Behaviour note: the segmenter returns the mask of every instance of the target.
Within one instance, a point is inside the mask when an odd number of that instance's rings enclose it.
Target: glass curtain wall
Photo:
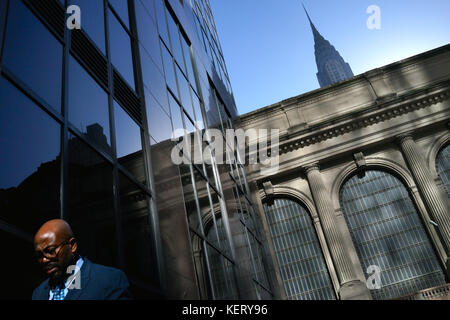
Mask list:
[[[149,150],[144,141],[148,133],[145,116],[139,111],[142,95],[136,88],[136,63],[131,40],[135,32],[132,1],[75,0],[31,1],[1,1],[0,10],[1,37],[0,72],[0,128],[1,132],[0,225],[1,249],[18,262],[18,268],[1,271],[10,275],[3,283],[3,292],[10,298],[29,299],[33,290],[43,279],[32,259],[33,236],[41,224],[50,219],[63,218],[70,223],[78,240],[81,254],[98,263],[118,267],[125,271],[130,281],[133,296],[143,298],[162,297],[158,260],[158,228],[154,213],[149,209],[153,200],[145,158]],[[82,29],[70,31],[66,26],[66,5],[77,4],[83,9]]]
[[[123,269],[130,279],[135,297],[163,297],[164,269],[159,224],[160,219],[182,211],[184,217],[167,227],[169,231],[185,227],[188,245],[177,248],[175,255],[193,254],[194,243],[199,243],[204,264],[194,272],[196,281],[206,279],[206,288],[199,298],[246,298],[238,284],[241,258],[235,256],[231,237],[233,233],[228,216],[239,217],[236,229],[244,235],[245,260],[250,256],[248,270],[252,294],[259,298],[271,297],[260,248],[262,240],[255,227],[254,214],[242,165],[237,163],[219,167],[211,153],[183,151],[179,153],[186,161],[180,166],[169,166],[174,143],[189,141],[193,151],[204,149],[211,144],[202,135],[206,129],[220,123],[221,130],[232,127],[232,120],[237,114],[225,65],[208,1],[117,0],[5,0],[0,4],[0,49],[0,108],[1,136],[0,225],[1,247],[27,269],[17,271],[24,287],[7,281],[5,287],[10,297],[30,298],[32,290],[41,280],[39,273],[27,272],[28,268],[36,269],[29,255],[21,256],[13,248],[32,251],[32,236],[44,221],[54,218],[64,218],[71,224],[79,240],[82,253],[94,261]],[[77,4],[82,10],[81,30],[69,30],[66,26],[66,7]],[[234,177],[234,189],[222,190],[223,179]],[[205,213],[213,216],[213,233],[206,230]],[[226,275],[226,291],[217,284],[221,273]],[[226,240],[219,241],[221,225],[226,231]],[[228,202],[239,204],[239,209],[229,210]],[[175,199],[182,202],[182,208],[170,201]],[[221,219],[217,227],[215,216]]]
[[[216,156],[211,153],[211,143],[204,135],[205,129],[216,127],[217,121],[211,121],[212,118],[226,124],[226,128],[232,128],[231,117],[237,113],[233,104],[227,105],[226,101],[233,101],[229,91],[218,92],[216,87],[225,88],[225,81],[212,81],[211,67],[214,62],[210,59],[204,59],[203,46],[197,46],[203,40],[196,30],[195,24],[183,25],[184,19],[177,14],[181,7],[171,2],[156,0],[154,4],[154,15],[151,14],[151,4],[145,1],[136,1],[136,5],[149,10],[148,14],[137,14],[138,29],[148,30],[147,25],[156,26],[157,34],[143,36],[139,32],[141,61],[143,67],[144,83],[149,92],[146,99],[147,108],[153,108],[165,119],[170,119],[171,127],[185,161],[179,167],[185,208],[196,269],[196,277],[200,298],[225,299],[233,299],[245,297],[238,285],[240,266],[237,257],[233,255],[233,249],[226,228],[231,232],[229,217],[233,215],[226,204],[230,199],[221,187],[224,182]],[[261,265],[251,269],[251,278],[264,284],[264,290],[260,284],[252,290],[254,295],[262,298],[271,296],[268,282],[254,272],[266,273]],[[184,1],[184,8],[187,21],[198,21],[198,14],[203,15],[194,1],[190,2]],[[156,92],[151,88],[152,78],[155,72],[147,72],[145,65],[156,71],[157,77],[162,76],[165,81],[159,88],[162,92]],[[151,140],[155,147],[162,142],[153,134],[151,126],[152,121],[149,115],[149,123]],[[202,11],[209,7],[207,1],[203,1]],[[251,238],[246,238],[247,247],[250,248]],[[161,127],[155,120],[154,127]],[[226,136],[224,130],[221,139]],[[231,166],[226,172],[231,172]],[[212,16],[209,21],[213,24]]]

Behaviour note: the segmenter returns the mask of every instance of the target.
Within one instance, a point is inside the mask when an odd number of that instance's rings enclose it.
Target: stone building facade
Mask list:
[[[269,176],[260,175],[260,164],[247,165],[249,183],[256,186],[251,196],[259,210],[279,290],[277,298],[348,299],[389,299],[411,297],[417,292],[438,286],[441,293],[448,294],[450,229],[449,191],[450,95],[450,44],[431,51],[370,71],[334,85],[294,97],[241,116],[241,129],[280,129],[279,158],[279,171]],[[248,140],[249,145],[255,144],[256,140]]]

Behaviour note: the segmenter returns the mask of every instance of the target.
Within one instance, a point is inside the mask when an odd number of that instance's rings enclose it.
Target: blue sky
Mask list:
[[[242,114],[318,88],[312,33],[300,0],[210,0],[217,29],[224,54],[238,110]],[[355,75],[450,43],[450,0],[304,0],[303,2],[319,32],[336,48],[350,65]],[[370,5],[377,5],[381,10],[381,30],[368,30],[366,22],[370,15],[365,12]]]

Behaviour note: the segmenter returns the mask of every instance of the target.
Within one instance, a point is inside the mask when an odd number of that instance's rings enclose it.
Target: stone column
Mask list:
[[[304,170],[307,176],[310,188],[317,210],[327,242],[330,251],[335,265],[341,287],[339,291],[341,300],[358,299],[371,299],[370,293],[365,284],[360,281],[357,277],[351,261],[350,257],[344,244],[344,240],[342,235],[337,228],[338,223],[331,201],[329,192],[324,183],[319,169],[318,162],[304,166]]]
[[[425,205],[429,211],[430,216],[438,225],[438,229],[446,245],[447,256],[449,255],[450,239],[450,209],[448,197],[438,188],[428,167],[422,152],[417,145],[410,134],[406,134],[398,137],[398,142],[401,147],[404,156],[415,180],[420,193],[422,195]],[[427,220],[425,223],[429,223]]]

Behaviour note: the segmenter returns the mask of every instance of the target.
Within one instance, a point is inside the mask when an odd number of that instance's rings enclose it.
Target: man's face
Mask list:
[[[74,246],[75,240],[74,238],[69,239],[60,237],[52,231],[49,231],[35,236],[35,252],[37,257],[37,261],[41,266],[44,272],[52,279],[62,279],[66,274],[67,267],[69,266],[73,258],[75,250]]]

